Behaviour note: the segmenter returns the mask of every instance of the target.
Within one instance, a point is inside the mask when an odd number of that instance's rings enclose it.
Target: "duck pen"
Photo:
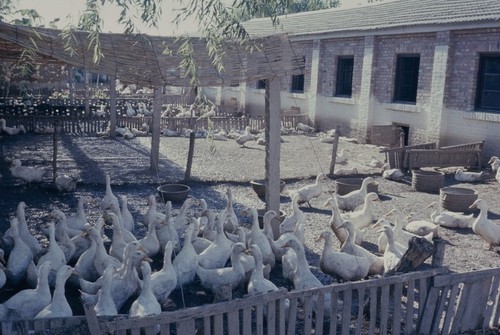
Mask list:
[[[454,334],[475,331],[492,332],[500,326],[500,268],[464,273],[450,273],[445,266],[421,271],[361,281],[333,284],[318,288],[293,291],[280,290],[259,295],[249,296],[228,301],[188,308],[141,318],[130,318],[124,314],[113,317],[97,317],[91,307],[86,306],[86,316],[33,320],[2,321],[2,334],[17,334],[68,333],[72,331],[96,334],[288,334]]]

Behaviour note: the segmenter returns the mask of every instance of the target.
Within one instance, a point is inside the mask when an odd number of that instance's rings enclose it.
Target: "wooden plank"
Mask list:
[[[441,324],[441,320],[443,320],[443,312],[446,304],[449,302],[448,297],[452,287],[448,286],[442,288],[437,307],[435,313],[434,312],[433,323],[431,329],[431,333],[437,333]]]
[[[316,305],[315,322],[315,333],[318,334],[323,334],[323,326],[325,310],[325,295],[323,294],[318,294]],[[329,295],[331,294],[327,293],[325,293]]]
[[[432,287],[428,296],[427,297],[426,301],[419,299],[419,317],[417,323],[417,332],[420,334],[426,334],[430,333],[430,330],[432,326],[433,319],[434,313],[439,297],[441,289],[440,288]]]
[[[468,299],[468,303],[465,311],[463,316],[462,323],[461,331],[464,332],[475,330],[481,327],[483,323],[484,319],[484,313],[485,311],[489,293],[489,288],[492,282],[492,277],[489,277],[477,282],[471,284],[470,294]]]
[[[499,287],[500,283],[500,277],[496,276],[494,278],[493,276],[488,296],[488,303],[486,304],[486,308],[484,314],[484,318],[482,328],[485,329],[489,327],[495,306],[495,302]],[[493,302],[494,303],[489,303],[489,302]]]
[[[449,333],[457,333],[460,331],[462,322],[463,315],[465,311],[466,307],[468,303],[468,299],[470,292],[470,285],[466,283],[464,283],[462,289],[458,298],[457,307],[457,309],[455,313],[455,317],[452,322],[451,327],[451,332]]]
[[[145,335],[157,335],[159,329],[160,329],[159,325],[155,326],[147,327],[146,326],[143,330],[142,334]],[[190,334],[194,334],[194,329],[193,327],[193,332],[190,332]],[[182,333],[185,334],[189,334],[187,333]]]
[[[393,301],[393,305],[394,305],[392,317],[393,319],[393,323],[391,329],[392,334],[400,334],[401,330],[402,314],[402,294],[403,284],[399,283],[395,285],[394,284]]]
[[[214,334],[223,334],[223,330],[224,326],[223,321],[223,314],[217,314],[213,316],[214,320],[213,322],[214,326]]]
[[[252,310],[250,307],[248,308],[243,309],[242,326],[243,327],[242,332],[243,335],[251,335],[252,331]]]
[[[192,319],[184,320],[176,323],[176,328],[178,333],[181,334],[194,334],[196,329],[195,326],[195,320],[193,317]]]
[[[389,302],[390,298],[389,293],[389,288],[391,288],[387,285],[385,285],[381,287],[380,309],[380,318],[379,322],[380,334],[387,334],[388,332],[388,326],[389,306]]]
[[[264,333],[264,320],[263,322],[264,314],[264,309],[262,305],[263,304],[258,304],[255,309],[256,313],[256,329],[255,334],[258,335],[263,335]],[[215,332],[215,334],[222,334],[219,332]]]
[[[338,321],[337,317],[338,303],[338,292],[334,290],[331,294],[331,298],[330,317],[330,325],[329,334],[332,335],[337,333],[337,325]]]
[[[161,324],[160,327],[160,335],[170,335],[171,331],[170,333],[170,324]]]
[[[304,330],[304,334],[311,334],[312,332],[312,324],[313,304],[315,304],[313,300],[313,296],[309,295],[306,295],[303,299],[303,304]],[[316,309],[322,307],[318,307],[316,303],[316,305]]]
[[[435,276],[433,280],[433,286],[445,286],[452,285],[457,283],[474,282],[481,280],[488,277],[500,276],[500,268],[493,269],[489,269],[470,272],[446,274]]]
[[[363,328],[364,318],[364,311],[363,311],[365,303],[365,290],[366,289],[362,288],[357,290],[358,298],[358,303],[357,305],[358,309],[358,313],[356,323],[355,335],[360,335]]]
[[[429,286],[427,278],[423,278],[419,279],[418,300],[419,310],[418,308],[419,314],[419,319],[421,318],[424,311],[424,308],[421,306],[425,306],[427,295],[428,288]]]
[[[211,317],[209,316],[207,316],[203,318],[203,326],[204,334],[206,335],[210,335],[211,333],[211,327],[212,323],[211,322]]]
[[[377,301],[378,303],[378,287],[373,286],[369,288],[370,292],[370,313],[369,328],[368,333],[370,334],[374,334],[375,330],[376,322],[378,317],[377,312],[378,306]]]
[[[276,323],[276,302],[274,301],[270,301],[272,302],[267,303],[267,316],[266,314],[267,320],[267,334],[270,335],[275,335]]]
[[[404,335],[408,335],[413,333],[415,329],[414,320],[414,313],[415,291],[415,281],[413,280],[408,281],[407,291],[406,312],[404,326]]]
[[[131,328],[131,335],[141,335],[141,328],[139,327],[135,327]]]
[[[45,319],[36,319],[34,320],[33,321],[33,329],[35,332],[40,331],[42,331],[46,329]]]
[[[442,333],[446,334],[450,333],[450,327],[451,323],[455,316],[456,307],[457,301],[457,297],[460,291],[460,285],[458,284],[454,284],[449,295],[448,301],[447,308],[445,312],[443,325],[442,328]]]
[[[291,298],[290,301],[289,314],[287,332],[288,335],[294,335],[295,333],[296,322],[297,314],[297,308],[298,298]]]
[[[279,332],[279,335],[285,335],[286,327],[286,323],[288,316],[289,300],[287,299],[280,299],[279,302],[279,309],[278,324],[277,324]]]
[[[99,325],[97,317],[95,313],[93,304],[87,303],[85,304],[84,305],[84,310],[88,325],[89,331],[91,335],[99,335],[100,333]]]
[[[497,287],[496,295],[494,299],[493,300],[493,306],[494,306],[491,319],[489,326],[490,328],[497,327],[500,325],[500,320],[499,322],[500,316],[500,287]]]
[[[239,312],[237,309],[236,311],[232,311],[227,313],[228,331],[231,334],[238,334],[240,333],[239,329],[240,323],[239,316]]]
[[[342,319],[341,334],[347,335],[350,331],[351,320],[352,298],[352,290],[348,290],[343,292],[343,298],[342,315]]]

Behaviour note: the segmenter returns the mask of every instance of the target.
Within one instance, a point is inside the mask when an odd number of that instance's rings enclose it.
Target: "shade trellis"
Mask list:
[[[18,26],[0,22],[0,58],[4,60],[17,60],[23,50],[28,48],[36,51],[36,62],[69,64],[90,71],[109,75],[127,83],[134,83],[146,86],[170,85],[175,86],[187,86],[190,78],[186,78],[186,70],[180,66],[182,58],[178,51],[184,41],[176,37],[166,37],[134,34],[100,33],[99,37],[102,57],[96,65],[93,61],[93,48],[89,48],[88,38],[90,33],[82,31],[74,31],[72,47],[76,51],[73,55],[65,49],[61,30]],[[257,47],[250,50],[237,41],[229,41],[224,44],[223,70],[218,72],[208,52],[206,39],[198,37],[190,37],[189,42],[192,48],[199,86],[227,86],[245,82],[300,73],[304,71],[304,60],[295,54],[291,43],[287,35],[273,35],[265,37],[252,39],[253,44]]]

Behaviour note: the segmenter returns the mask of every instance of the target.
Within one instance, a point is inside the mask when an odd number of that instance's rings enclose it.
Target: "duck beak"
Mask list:
[[[73,270],[72,273],[73,275],[80,276],[79,272],[75,270]]]
[[[82,231],[81,236],[84,237],[88,237],[89,236],[89,232],[87,230],[83,230],[85,231]]]
[[[469,209],[473,209],[477,208],[477,204],[475,203],[473,203],[469,208]]]
[[[144,256],[142,260],[144,261],[148,261],[147,262],[151,263],[154,261],[152,259],[147,256],[145,256],[145,258]]]

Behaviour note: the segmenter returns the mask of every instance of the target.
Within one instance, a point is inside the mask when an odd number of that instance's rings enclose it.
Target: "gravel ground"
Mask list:
[[[104,173],[110,172],[113,192],[118,196],[127,195],[130,210],[139,223],[147,208],[147,195],[156,194],[156,188],[159,184],[182,181],[187,158],[189,138],[161,138],[160,149],[161,156],[159,170],[154,173],[149,172],[149,154],[151,138],[145,137],[129,140],[63,135],[58,142],[58,167],[61,172],[77,176],[80,181],[74,193],[62,194],[54,190],[50,182],[52,163],[52,135],[26,135],[4,138],[0,142],[0,193],[0,231],[6,229],[19,201],[26,201],[27,207],[26,212],[31,231],[39,238],[45,240],[38,228],[46,224],[46,218],[51,209],[58,208],[66,212],[75,212],[79,195],[90,195],[100,200],[105,194]],[[211,150],[211,143],[204,139],[196,139],[192,178],[187,184],[192,188],[191,197],[206,199],[209,207],[220,211],[226,204],[225,189],[230,186],[233,191],[236,213],[249,206],[263,208],[264,204],[255,194],[249,184],[250,180],[264,178],[265,147],[253,142],[241,149],[233,140],[214,142],[215,152]],[[429,218],[430,210],[425,207],[432,202],[439,200],[439,195],[413,191],[409,177],[402,182],[389,181],[380,177],[380,170],[368,167],[372,154],[383,160],[377,146],[357,144],[342,137],[338,148],[348,148],[351,157],[347,165],[339,165],[337,170],[356,167],[358,171],[357,177],[373,176],[379,184],[378,188],[381,202],[375,204],[377,214],[381,216],[393,208],[400,208],[404,213],[417,212],[423,218]],[[312,182],[319,172],[328,172],[332,148],[332,144],[322,143],[318,136],[291,135],[285,136],[281,148],[281,177],[287,183],[281,197],[281,210],[288,214],[291,210],[290,199],[287,195],[288,190],[295,189]],[[452,271],[461,272],[500,267],[500,257],[497,250],[489,251],[485,242],[469,228],[461,229],[440,228],[439,235],[448,242],[444,262]],[[328,191],[334,188],[334,182],[330,180],[323,195],[311,202],[312,208],[302,207],[307,214],[306,241],[307,257],[310,265],[323,283],[332,283],[334,279],[321,273],[317,267],[321,245],[314,241],[321,231],[329,228],[330,210],[323,206],[330,195]],[[477,189],[480,198],[486,200],[490,207],[489,217],[500,224],[499,184],[491,177],[480,183],[462,184],[455,181],[452,174],[453,169],[446,169],[445,185]],[[25,165],[45,168],[49,172],[44,184],[29,186],[12,177],[8,168],[13,158],[19,158]],[[375,252],[378,235],[375,229],[369,229],[363,245]],[[97,205],[86,210],[92,223],[100,214]],[[249,217],[239,216],[244,225],[249,225]],[[174,208],[174,215],[180,207],[178,203]]]

